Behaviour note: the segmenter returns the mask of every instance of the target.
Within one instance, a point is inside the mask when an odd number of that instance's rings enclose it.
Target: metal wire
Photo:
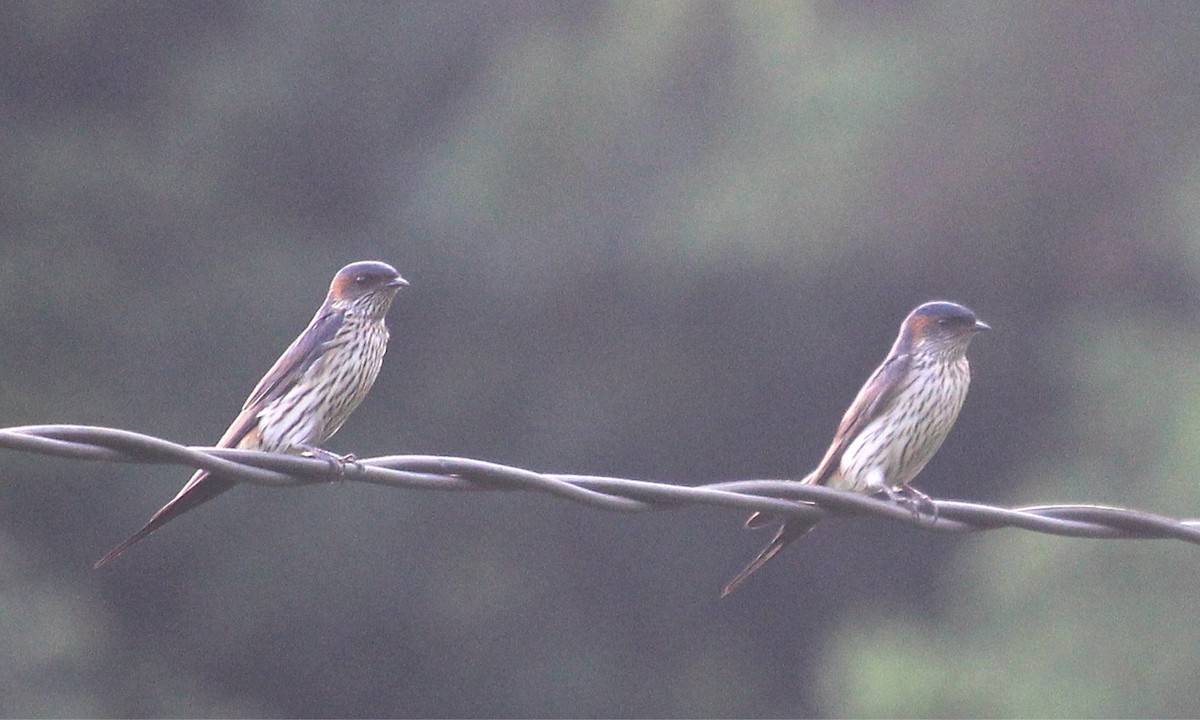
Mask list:
[[[446,491],[536,491],[601,509],[630,512],[655,511],[702,505],[817,519],[828,517],[873,515],[935,531],[961,533],[1009,527],[1062,536],[1101,539],[1173,539],[1200,545],[1200,519],[1180,520],[1132,509],[1095,505],[1044,505],[1009,508],[950,500],[933,500],[937,512],[915,514],[911,508],[889,501],[819,486],[803,485],[792,480],[742,480],[695,486],[598,476],[545,473],[466,458],[413,455],[395,455],[356,460],[342,465],[312,458],[244,450],[184,446],[160,438],[113,428],[73,425],[37,425],[0,429],[0,447],[31,453],[94,461],[162,464],[201,468],[250,484],[282,486],[349,481],[412,489]]]

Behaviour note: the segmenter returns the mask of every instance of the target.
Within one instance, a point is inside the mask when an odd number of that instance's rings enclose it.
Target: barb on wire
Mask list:
[[[1137,510],[1097,505],[1044,505],[1009,508],[950,500],[935,500],[937,516],[915,515],[909,508],[885,500],[787,480],[743,480],[695,486],[598,476],[544,473],[472,459],[418,455],[393,455],[359,460],[344,467],[335,467],[325,460],[255,451],[185,446],[148,435],[113,428],[73,425],[37,425],[0,429],[0,447],[38,454],[106,462],[169,464],[206,469],[249,484],[285,486],[344,481],[354,481],[400,488],[447,491],[538,491],[601,509],[630,512],[662,510],[694,505],[707,505],[818,519],[830,516],[875,515],[941,532],[975,532],[1009,527],[1062,536],[1103,539],[1173,539],[1200,545],[1200,519],[1179,520]]]

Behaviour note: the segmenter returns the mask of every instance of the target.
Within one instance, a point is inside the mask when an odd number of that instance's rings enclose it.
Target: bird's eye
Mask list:
[[[360,274],[355,277],[355,283],[359,285],[363,285],[367,283],[368,279],[368,276],[364,274]]]

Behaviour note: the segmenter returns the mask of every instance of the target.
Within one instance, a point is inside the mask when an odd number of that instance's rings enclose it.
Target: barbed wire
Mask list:
[[[840,516],[873,515],[935,531],[959,533],[986,531],[1008,527],[1061,536],[1101,539],[1172,539],[1200,545],[1200,519],[1180,520],[1133,509],[1087,504],[1038,505],[1010,508],[951,500],[934,499],[935,514],[916,514],[908,507],[886,500],[783,479],[726,481],[696,486],[590,475],[545,473],[467,458],[420,455],[395,455],[361,459],[342,464],[300,456],[198,446],[186,446],[145,434],[107,427],[57,424],[0,428],[0,447],[37,454],[85,460],[124,463],[178,465],[209,470],[248,484],[286,486],[348,481],[419,490],[454,491],[524,491],[544,493],[600,509],[629,512],[660,511],[690,506],[716,506],[812,519]]]

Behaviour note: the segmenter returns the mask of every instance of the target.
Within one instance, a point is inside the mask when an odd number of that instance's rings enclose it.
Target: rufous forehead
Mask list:
[[[932,314],[919,314],[909,317],[909,329],[914,336],[921,337],[947,329],[941,325],[941,320],[951,316],[946,315]]]
[[[932,326],[937,324],[939,318],[929,315],[918,314],[914,315],[909,318],[909,325],[913,331],[920,332],[925,330]]]
[[[968,311],[942,311],[935,309],[930,309],[929,311],[913,313],[907,320],[908,326],[912,333],[919,336],[930,332],[957,332],[969,328],[975,328],[975,316]]]
[[[363,274],[367,274],[390,277],[398,275],[397,271],[390,265],[386,263],[378,261],[359,261],[349,264],[342,268],[338,273],[353,276]]]
[[[366,261],[350,264],[340,270],[334,277],[330,286],[330,294],[338,296],[370,289],[399,277],[398,273],[390,266],[383,263]],[[366,284],[360,284],[355,281],[361,277],[366,279]]]
[[[330,288],[330,292],[334,294],[343,294],[354,285],[354,274],[342,271],[335,275]]]
[[[367,271],[349,272],[343,271],[334,276],[330,289],[330,294],[341,297],[374,289],[383,280],[383,276],[372,274]],[[356,278],[367,275],[367,281],[363,284],[356,283]]]

